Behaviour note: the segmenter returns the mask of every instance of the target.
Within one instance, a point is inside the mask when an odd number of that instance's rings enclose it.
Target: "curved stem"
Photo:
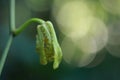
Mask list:
[[[13,31],[13,35],[16,36],[22,32],[26,27],[29,27],[27,26],[34,22],[41,24],[43,24],[45,22],[41,19],[37,18],[33,18],[27,21],[22,25],[18,28]]]
[[[8,40],[8,42],[5,48],[0,61],[0,76],[2,71],[2,70],[4,66],[7,56],[9,50],[13,39],[13,36],[11,34]]]

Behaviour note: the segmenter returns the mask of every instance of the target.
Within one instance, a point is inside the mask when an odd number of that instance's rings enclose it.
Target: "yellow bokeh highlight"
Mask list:
[[[74,38],[77,37],[76,34],[79,34],[80,37],[82,37],[87,33],[89,28],[89,24],[91,23],[91,19],[90,21],[92,14],[90,10],[86,4],[84,2],[80,1],[72,1],[74,2],[70,2],[63,4],[63,5],[60,9],[58,13],[57,15],[56,13],[56,20],[58,24],[60,29],[63,33],[64,34],[69,37],[73,36]]]
[[[99,51],[100,51],[106,46],[108,39],[108,30],[104,22],[101,19],[103,18],[99,18],[95,16],[94,15],[94,9],[90,9],[89,5],[83,0],[77,0],[73,1],[69,1],[62,4],[59,4],[59,6],[56,5],[56,6],[59,10],[58,11],[55,7],[53,10],[53,14],[58,26],[60,30],[65,36],[62,43],[63,57],[65,61],[69,64],[79,67],[83,67],[89,65],[95,58]]]
[[[71,39],[66,37],[65,39],[64,37],[64,39],[61,46],[62,48],[63,54],[63,58],[65,61],[66,62],[71,65],[75,67],[83,67],[87,65],[93,61],[96,55],[97,54],[88,54],[81,51],[79,51],[81,50],[77,48],[77,47]]]

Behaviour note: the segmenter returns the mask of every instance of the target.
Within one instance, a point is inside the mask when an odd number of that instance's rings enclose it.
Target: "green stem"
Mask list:
[[[11,0],[10,3],[10,30],[11,32],[15,30],[15,0]]]
[[[3,69],[7,56],[9,50],[13,39],[13,36],[11,34],[10,36],[6,46],[1,58],[0,63],[0,76],[1,74],[1,73]]]
[[[8,53],[9,50],[13,39],[13,35],[12,33],[9,37],[7,44],[3,52],[0,62],[0,77],[2,72],[2,71],[7,57]],[[10,32],[14,31],[15,29],[15,0],[10,0]]]
[[[19,34],[27,27],[32,23],[35,22],[41,24],[43,24],[45,22],[41,19],[37,18],[33,18],[27,21],[22,25],[20,27],[13,31],[13,35],[16,36]]]

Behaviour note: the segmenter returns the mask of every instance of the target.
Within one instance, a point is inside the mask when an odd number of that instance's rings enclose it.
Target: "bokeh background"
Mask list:
[[[32,24],[25,30],[19,36],[15,37],[9,52],[0,80],[120,80],[120,0],[16,0],[16,27],[18,27],[22,24],[27,20],[31,18],[36,17],[41,18],[45,20],[51,20],[54,25],[58,40],[61,46],[63,53],[63,59],[61,63],[59,68],[57,70],[53,70],[52,67],[52,63],[50,63],[46,66],[41,65],[39,62],[39,56],[36,52],[35,49],[35,45],[36,25],[38,24]],[[9,14],[10,6],[9,8],[10,1],[8,0],[0,0],[0,59],[4,49],[9,36]]]

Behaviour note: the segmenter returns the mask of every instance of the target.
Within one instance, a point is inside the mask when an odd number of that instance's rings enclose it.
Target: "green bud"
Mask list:
[[[48,22],[43,23],[45,24],[39,25],[38,24],[37,29],[36,42],[36,50],[38,54],[39,52],[40,56],[40,60],[41,64],[45,65],[49,62],[53,62],[53,67],[54,69],[58,68],[62,58],[62,51],[59,44],[57,40],[56,34],[53,27],[52,23],[48,21]]]

